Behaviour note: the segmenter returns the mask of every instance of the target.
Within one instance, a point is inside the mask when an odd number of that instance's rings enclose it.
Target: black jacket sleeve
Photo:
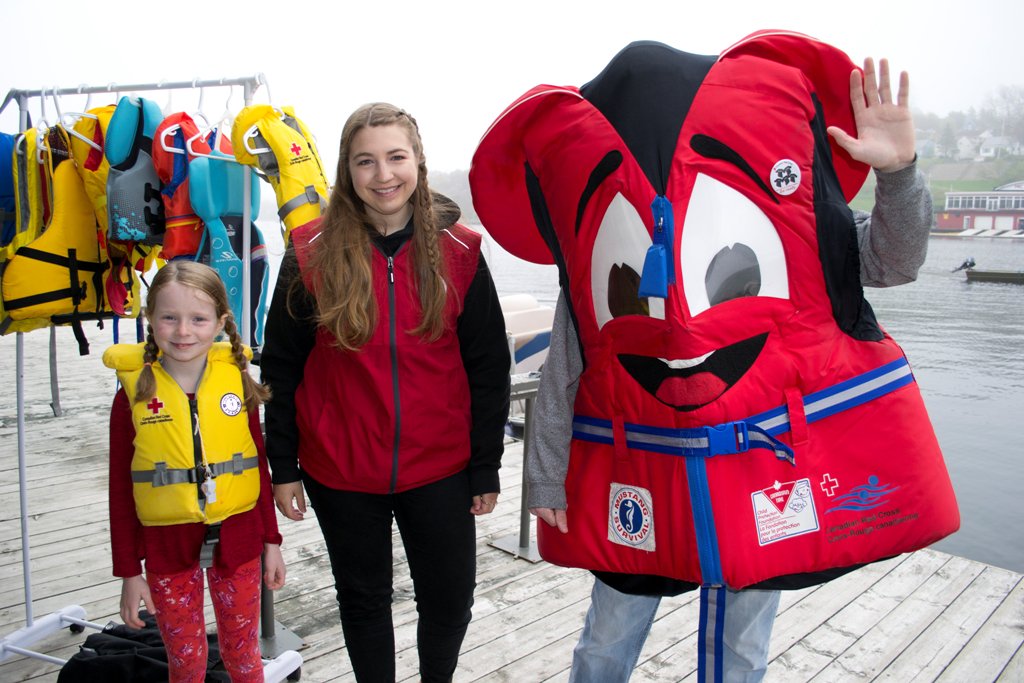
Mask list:
[[[469,469],[471,493],[475,495],[500,491],[498,471],[504,447],[504,428],[508,418],[509,406],[511,359],[507,340],[504,320],[495,286],[484,258],[481,253],[477,270],[465,296],[462,312],[458,320],[457,331],[462,359],[468,378],[471,402],[472,424],[470,436],[471,454]]]
[[[297,260],[293,249],[289,246],[284,255],[267,318],[264,344],[260,363],[262,379],[271,389],[272,397],[265,406],[266,446],[274,484],[294,482],[300,479],[297,455],[300,434],[296,422],[295,393],[303,378],[306,361],[313,348],[316,334],[315,303],[311,294],[298,280],[300,276]],[[292,305],[289,311],[289,297]]]

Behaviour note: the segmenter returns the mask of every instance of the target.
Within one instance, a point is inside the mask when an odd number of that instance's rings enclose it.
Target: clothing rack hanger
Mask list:
[[[87,627],[101,630],[105,626],[85,620],[85,610],[77,605],[69,605],[39,619],[33,616],[32,600],[26,476],[24,386],[24,332],[16,332],[16,378],[17,432],[22,555],[26,618],[24,627],[0,639],[0,663],[15,655],[22,655],[62,665],[64,660],[29,649],[33,643],[65,627],[74,632],[81,632]],[[266,78],[262,73],[244,77],[119,85],[113,82],[100,86],[81,85],[67,88],[11,89],[0,105],[0,114],[12,101],[19,107],[19,129],[24,132],[28,124],[28,104],[31,98],[39,98],[42,119],[46,119],[45,97],[51,96],[56,104],[59,95],[112,93],[192,89],[200,88],[200,108],[202,103],[202,89],[207,87],[242,86],[245,105],[251,104],[254,92],[261,86],[267,86]],[[300,669],[302,658],[293,648],[296,642],[302,646],[302,640],[273,621],[272,593],[264,589],[263,601],[261,649],[264,657],[270,660],[264,667],[265,680],[271,683],[289,678]],[[243,230],[243,309],[248,312],[251,307],[251,239],[249,230]],[[51,391],[54,397],[53,409],[56,417],[61,414],[56,389],[56,345],[55,326],[50,325],[50,342]],[[251,201],[250,166],[244,166],[243,226],[249,223]],[[239,326],[243,342],[251,342],[250,315],[243,314]],[[266,606],[269,602],[269,632]]]

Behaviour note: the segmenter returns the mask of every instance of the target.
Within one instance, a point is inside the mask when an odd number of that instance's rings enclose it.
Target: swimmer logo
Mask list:
[[[653,507],[650,491],[644,488],[612,483],[610,490],[609,503],[608,540],[614,543],[648,551],[655,551]]]

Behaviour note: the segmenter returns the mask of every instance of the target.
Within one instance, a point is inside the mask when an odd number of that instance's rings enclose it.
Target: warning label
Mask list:
[[[771,543],[818,530],[819,525],[808,478],[790,482],[775,482],[772,486],[753,492],[751,496],[754,514],[758,532],[759,544],[763,546]]]

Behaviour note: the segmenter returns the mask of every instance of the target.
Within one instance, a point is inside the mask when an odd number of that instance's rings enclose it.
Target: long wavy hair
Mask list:
[[[439,243],[439,227],[427,178],[427,170],[422,141],[415,119],[403,110],[389,103],[372,103],[359,107],[346,121],[341,137],[335,183],[310,260],[315,282],[316,321],[334,335],[336,346],[346,350],[356,350],[369,341],[377,325],[378,309],[374,296],[371,263],[371,232],[376,229],[355,191],[349,167],[352,141],[357,133],[367,127],[397,125],[407,133],[417,163],[417,186],[410,199],[413,211],[412,255],[416,286],[423,316],[418,326],[408,332],[429,341],[437,340],[445,330],[443,314],[446,302],[446,266]]]
[[[228,302],[225,286],[215,270],[203,264],[185,260],[172,260],[159,269],[148,288],[146,303],[146,313],[155,310],[161,290],[167,285],[175,282],[195,289],[207,295],[214,303],[217,320],[226,315],[224,333],[230,342],[234,360],[240,371],[246,408],[250,413],[271,397],[269,388],[255,380],[248,372],[248,360],[244,354],[242,342]],[[136,382],[135,402],[146,402],[155,395],[156,383],[151,364],[159,358],[159,348],[155,341],[152,324],[147,322],[147,335],[144,350],[144,367]]]

